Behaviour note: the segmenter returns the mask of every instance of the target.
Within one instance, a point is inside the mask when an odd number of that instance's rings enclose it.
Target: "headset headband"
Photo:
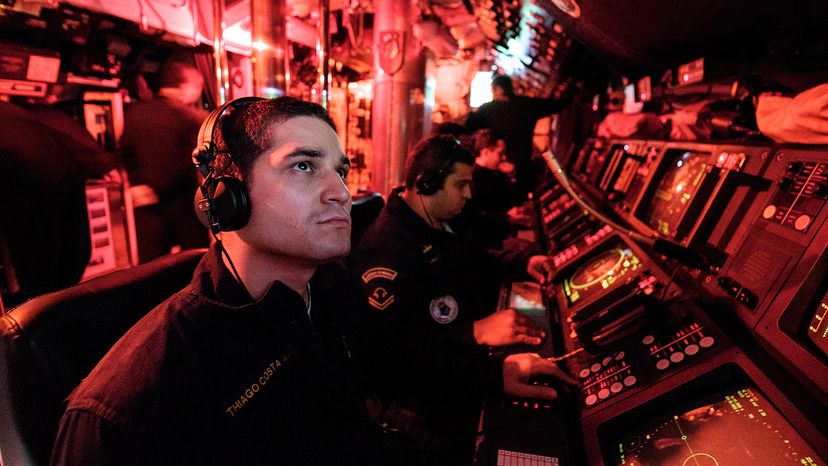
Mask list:
[[[247,106],[257,101],[266,99],[259,97],[244,97],[232,100],[213,110],[204,121],[200,128],[197,140],[197,144],[192,153],[193,163],[198,169],[202,176],[207,177],[212,168],[212,163],[215,158],[216,153],[215,132],[221,117],[229,110]]]

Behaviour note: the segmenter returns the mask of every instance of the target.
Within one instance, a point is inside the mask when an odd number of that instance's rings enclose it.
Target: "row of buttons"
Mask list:
[[[499,449],[497,457],[497,466],[554,466],[559,464],[559,460],[557,457],[553,457],[526,453],[508,450]]]
[[[587,406],[591,406],[616,394],[621,392],[624,388],[631,387],[636,384],[638,380],[624,359],[626,355],[622,350],[612,356],[605,356],[600,362],[596,361],[587,368],[583,368],[578,374],[582,381],[582,387],[585,397],[584,401]]]

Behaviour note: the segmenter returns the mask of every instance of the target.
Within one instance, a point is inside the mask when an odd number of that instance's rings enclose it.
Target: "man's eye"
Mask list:
[[[345,168],[337,170],[337,172],[341,179],[345,180],[347,178],[349,171],[348,169],[343,169]]]
[[[301,171],[309,171],[313,169],[312,164],[306,161],[300,161],[295,164],[294,167]]]

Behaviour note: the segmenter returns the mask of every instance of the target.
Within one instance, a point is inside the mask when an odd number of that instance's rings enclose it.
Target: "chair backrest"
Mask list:
[[[47,464],[55,437],[58,424],[65,408],[64,400],[122,335],[149,311],[189,283],[196,266],[206,250],[201,249],[165,256],[143,265],[102,276],[69,288],[37,297],[18,306],[0,319],[0,454],[7,464]]]
[[[352,234],[351,232],[352,245],[355,244],[364,231],[370,226],[379,214],[385,204],[385,202],[381,194],[377,192],[369,192],[367,193],[361,193],[353,197],[352,212],[351,211],[352,223]]]

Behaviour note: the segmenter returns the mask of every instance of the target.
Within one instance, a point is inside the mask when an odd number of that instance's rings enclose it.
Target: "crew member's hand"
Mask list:
[[[546,284],[553,278],[556,272],[553,259],[551,257],[543,255],[531,256],[527,264],[527,270],[528,274],[541,284]]]
[[[533,398],[553,400],[558,396],[558,391],[551,387],[530,384],[530,377],[540,375],[546,375],[554,377],[568,384],[577,385],[576,381],[560,368],[556,363],[541,357],[535,353],[521,353],[508,356],[503,362],[503,382],[504,392],[508,395],[523,398]]]
[[[492,346],[506,346],[520,343],[534,345],[540,344],[545,333],[537,328],[529,317],[513,309],[509,309],[496,312],[487,317],[473,323],[474,338],[478,344]]]
[[[103,180],[115,183],[119,185],[122,185],[124,181],[119,170],[113,169],[103,175]]]
[[[514,176],[515,172],[515,165],[510,162],[503,160],[505,161],[501,161],[498,165],[498,170],[510,176]]]
[[[531,216],[527,214],[525,208],[518,206],[513,206],[507,213],[508,220],[510,224],[522,227],[526,227],[528,228],[533,226],[533,221]]]

